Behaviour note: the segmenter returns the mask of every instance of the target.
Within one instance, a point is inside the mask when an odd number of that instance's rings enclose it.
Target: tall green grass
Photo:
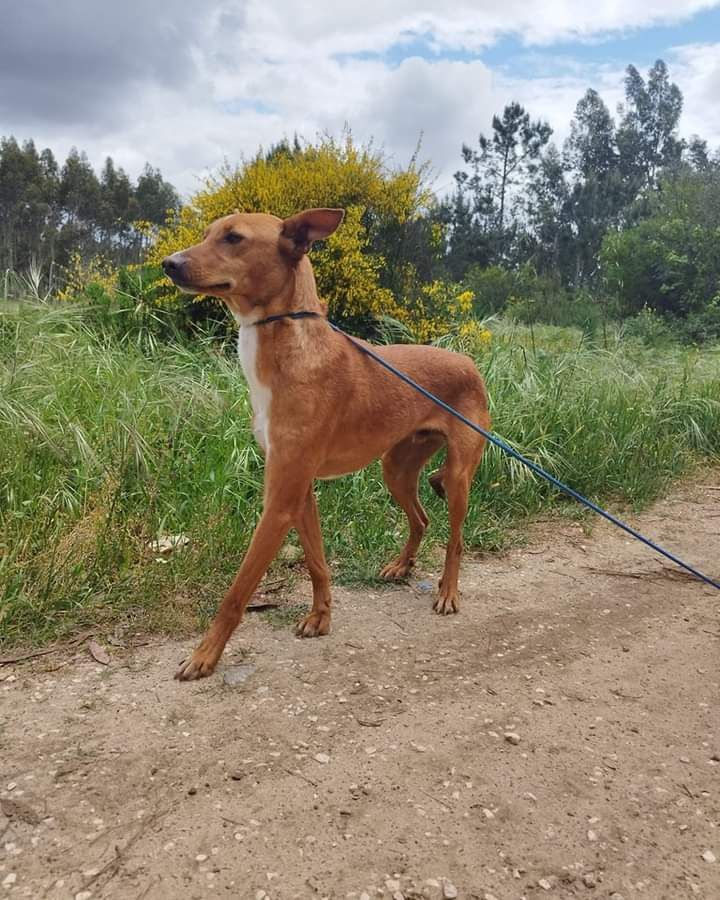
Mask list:
[[[126,620],[143,627],[187,628],[208,616],[238,567],[261,507],[262,459],[252,439],[247,391],[233,353],[209,340],[170,344],[158,341],[144,328],[124,330],[78,309],[0,304],[0,635],[3,643],[47,639],[89,622]],[[669,481],[701,460],[720,456],[720,349],[651,351],[617,340],[608,350],[589,346],[577,331],[540,327],[531,332],[496,323],[492,347],[477,360],[490,386],[495,431],[557,476],[598,501],[638,507],[663,491]],[[387,496],[377,464],[358,474],[317,485],[326,545],[337,578],[346,582],[371,579],[405,537],[405,521]],[[580,512],[547,484],[490,447],[474,485],[465,533],[470,547],[492,550],[506,546],[529,518],[551,507]],[[428,547],[446,537],[445,506],[423,485],[423,499],[433,520]],[[159,535],[180,533],[190,538],[189,546],[162,561],[147,545]]]

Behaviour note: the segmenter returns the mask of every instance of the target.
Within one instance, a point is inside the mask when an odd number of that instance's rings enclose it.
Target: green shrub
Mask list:
[[[623,332],[628,337],[637,339],[647,346],[652,347],[669,346],[677,337],[677,333],[673,331],[670,321],[648,307],[644,307],[636,316],[626,319],[623,323]]]

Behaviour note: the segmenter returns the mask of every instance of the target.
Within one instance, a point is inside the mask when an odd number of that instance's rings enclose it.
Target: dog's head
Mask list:
[[[238,213],[218,219],[207,228],[201,243],[167,257],[161,262],[165,272],[179,288],[186,292],[208,294],[224,300],[233,311],[245,314],[283,292],[293,272],[315,241],[326,238],[336,230],[345,215],[342,209],[309,209],[284,220],[271,215]]]

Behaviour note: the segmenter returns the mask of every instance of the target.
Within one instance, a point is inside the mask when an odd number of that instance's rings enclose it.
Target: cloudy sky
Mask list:
[[[452,172],[459,167],[461,143],[473,143],[508,100],[519,99],[534,116],[548,119],[561,143],[576,103],[589,85],[597,88],[613,111],[622,97],[623,70],[630,61],[643,72],[660,56],[685,95],[682,133],[703,135],[714,148],[720,144],[720,0],[600,0],[586,5],[566,0],[365,0],[361,3],[296,0],[128,0],[113,4],[87,0],[27,0],[4,5],[0,30],[0,134],[33,139],[62,157],[76,144],[98,167],[109,154],[134,177],[148,160],[186,195],[195,189],[203,175],[294,132],[311,139],[320,131],[338,134],[347,123],[359,140],[374,139],[399,165],[408,162],[422,134],[422,157],[431,159],[439,193],[451,187]]]

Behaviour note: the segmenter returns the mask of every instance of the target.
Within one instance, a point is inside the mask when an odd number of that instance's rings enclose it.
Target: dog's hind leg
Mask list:
[[[410,530],[408,540],[398,557],[383,568],[380,573],[380,577],[389,580],[401,579],[407,576],[413,567],[418,547],[428,524],[428,518],[418,498],[418,481],[421,470],[430,458],[445,442],[444,435],[438,432],[416,433],[394,446],[382,459],[384,480],[394,499],[407,515]]]
[[[330,573],[325,558],[320,522],[316,499],[311,488],[296,527],[305,555],[305,561],[311,578],[313,589],[313,602],[311,612],[297,623],[296,633],[299,637],[313,637],[328,634],[330,629],[331,611]]]
[[[450,531],[443,574],[439,584],[439,595],[432,608],[439,614],[457,613],[459,607],[458,583],[460,563],[463,551],[463,524],[467,513],[469,492],[473,477],[482,455],[485,441],[469,432],[463,433],[454,428],[448,438],[448,453],[446,462],[433,477],[442,488],[448,504]]]

